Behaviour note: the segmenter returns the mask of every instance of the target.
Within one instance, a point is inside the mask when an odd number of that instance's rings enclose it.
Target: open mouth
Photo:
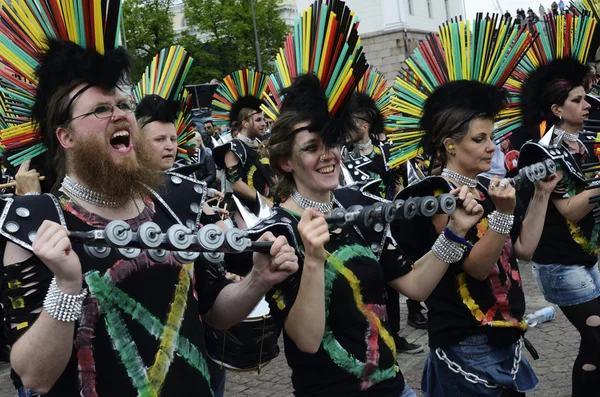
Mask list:
[[[325,167],[324,167],[317,170],[318,173],[323,174],[330,174],[334,172],[335,168],[335,166],[333,165]]]
[[[129,132],[125,130],[115,131],[112,135],[109,142],[112,147],[116,150],[120,152],[126,152],[130,149],[131,145],[131,141]]]

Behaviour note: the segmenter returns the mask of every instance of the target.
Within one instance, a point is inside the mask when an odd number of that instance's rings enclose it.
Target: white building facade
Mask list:
[[[437,30],[440,25],[446,21],[458,16],[465,15],[465,9],[463,0],[344,0],[349,8],[354,11],[360,23],[358,29],[368,62],[384,74],[389,84],[392,84],[404,60],[413,52],[419,40],[425,38],[426,34]],[[313,4],[313,0],[296,0],[298,11],[301,12]]]

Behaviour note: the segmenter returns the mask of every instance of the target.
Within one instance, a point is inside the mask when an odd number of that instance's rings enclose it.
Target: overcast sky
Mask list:
[[[514,19],[517,8],[523,8],[525,13],[530,6],[536,14],[539,14],[539,8],[540,4],[543,4],[545,8],[549,9],[552,1],[546,0],[541,1],[541,0],[536,1],[528,0],[497,0],[502,8],[502,12],[504,12],[508,9]],[[497,10],[496,4],[496,0],[468,0],[464,0],[467,12],[467,17],[470,19],[474,18],[477,12],[493,12]],[[570,2],[564,1],[566,5]]]

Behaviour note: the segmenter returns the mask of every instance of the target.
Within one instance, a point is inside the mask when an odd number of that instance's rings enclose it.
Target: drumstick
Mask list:
[[[223,200],[225,193],[225,188],[224,186],[221,192],[222,195],[221,198],[219,198],[217,205],[217,207],[219,207],[222,200]]]
[[[224,218],[225,214],[224,212],[221,216],[221,220],[225,219]],[[227,202],[224,206],[223,210],[226,211],[227,206]]]
[[[208,203],[212,202],[216,200],[218,200],[217,208],[222,200],[222,198],[217,196],[214,197],[206,201],[206,203]],[[224,194],[224,190],[220,193]]]
[[[7,183],[3,184],[0,184],[0,189],[4,188],[8,188],[17,186],[17,182],[15,181]],[[40,176],[37,178],[41,181],[45,180],[45,176]]]

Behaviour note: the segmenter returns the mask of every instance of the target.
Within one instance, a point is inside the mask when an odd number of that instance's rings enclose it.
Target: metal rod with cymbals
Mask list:
[[[125,221],[115,220],[108,223],[105,229],[99,229],[88,231],[70,231],[69,235],[72,240],[84,244],[87,253],[93,257],[104,258],[108,256],[112,249],[116,249],[121,258],[132,259],[146,249],[150,258],[156,261],[166,261],[170,252],[177,253],[176,260],[182,262],[195,260],[200,253],[211,254],[209,260],[216,260],[219,256],[213,253],[269,252],[272,246],[271,242],[253,242],[245,231],[234,228],[223,232],[218,226],[211,224],[194,231],[181,224],[174,224],[164,233],[155,222],[144,222],[135,232]],[[336,208],[324,219],[332,226],[354,225],[364,229],[372,228],[377,232],[384,231],[384,225],[398,219],[410,219],[416,216],[430,217],[439,213],[451,214],[456,208],[457,197],[449,194],[442,194],[436,198],[432,196],[416,197],[388,202],[383,202],[367,206],[354,206],[348,209]]]
[[[509,183],[516,188],[515,189],[519,190],[521,186],[525,183],[534,183],[538,181],[543,180],[549,175],[556,173],[556,165],[554,161],[550,159],[543,160],[545,161],[532,164],[519,169],[518,173],[514,178],[509,178]]]

